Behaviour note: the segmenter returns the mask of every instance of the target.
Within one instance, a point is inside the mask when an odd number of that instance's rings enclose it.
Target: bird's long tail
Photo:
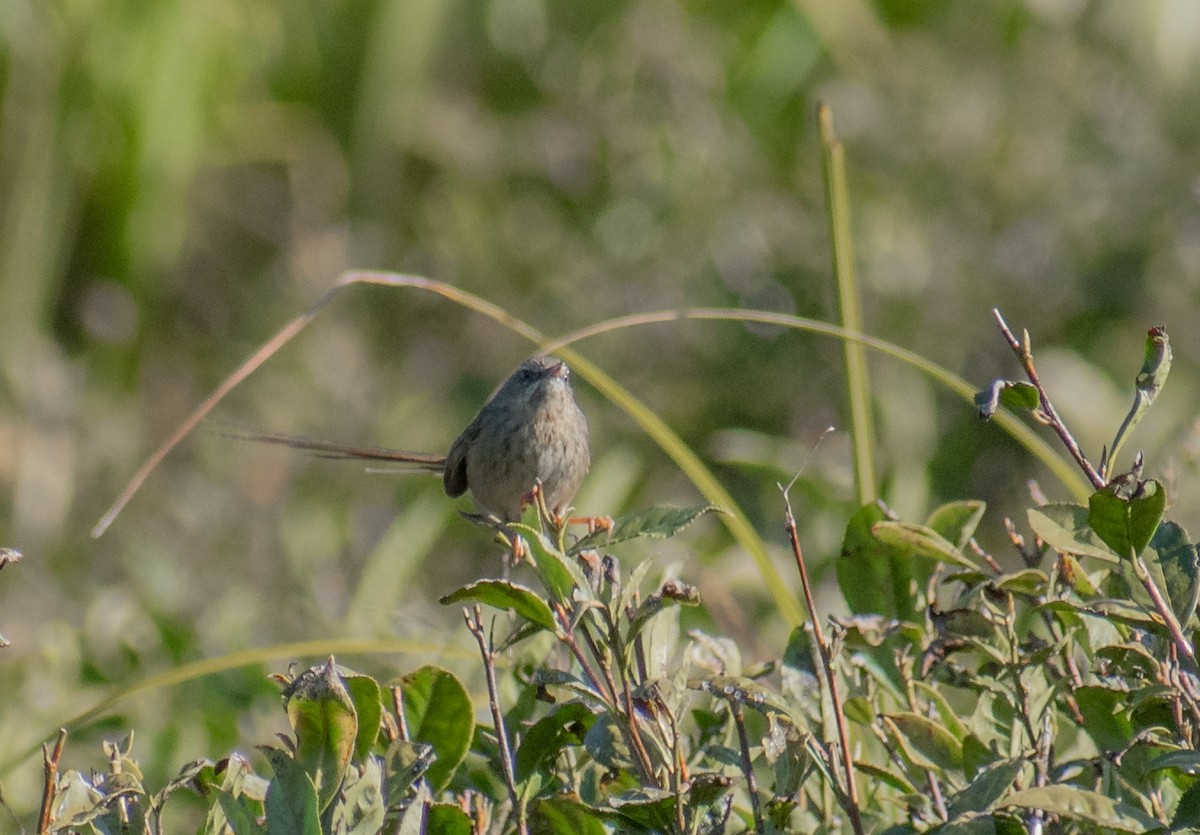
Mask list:
[[[261,433],[225,432],[231,437],[238,439],[284,446],[310,453],[319,457],[346,460],[381,461],[406,465],[412,469],[444,472],[446,460],[444,455],[359,446],[325,441],[273,432]]]

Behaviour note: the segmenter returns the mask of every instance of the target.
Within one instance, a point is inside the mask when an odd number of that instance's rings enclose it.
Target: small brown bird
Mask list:
[[[540,483],[547,508],[561,519],[579,488],[590,464],[588,421],[577,404],[569,381],[569,369],[563,361],[547,356],[537,356],[523,363],[500,387],[444,455],[358,447],[275,434],[255,435],[254,439],[309,451],[326,457],[393,462],[442,473],[445,492],[455,498],[469,489],[480,508],[506,522],[517,521],[532,499],[534,487]]]

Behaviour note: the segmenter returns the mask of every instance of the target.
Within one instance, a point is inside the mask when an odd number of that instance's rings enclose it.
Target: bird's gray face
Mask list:
[[[536,402],[546,398],[570,393],[569,378],[569,370],[566,363],[551,357],[536,357],[523,363],[502,388],[506,395],[510,393],[519,394],[524,402]]]

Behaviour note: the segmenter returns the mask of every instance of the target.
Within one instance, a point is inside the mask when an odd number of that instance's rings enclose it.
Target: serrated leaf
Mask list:
[[[411,740],[431,745],[438,758],[427,768],[426,777],[435,792],[443,790],[466,755],[475,727],[474,712],[467,690],[452,673],[435,666],[425,666],[400,679],[406,720]]]
[[[986,503],[978,500],[949,502],[934,510],[926,520],[925,524],[957,548],[962,549],[967,546],[986,510]]]
[[[1016,792],[1005,799],[1005,806],[1033,810],[1040,810],[1063,817],[1068,820],[1084,822],[1096,827],[1105,827],[1127,832],[1142,833],[1163,828],[1161,823],[1138,808],[1122,803],[1098,793],[1063,784],[1026,789]]]
[[[1188,788],[1180,798],[1170,825],[1170,832],[1178,832],[1182,830],[1200,828],[1200,782],[1196,782]]]
[[[908,757],[919,767],[944,771],[954,771],[960,769],[962,764],[962,747],[960,742],[942,726],[918,714],[905,712],[883,716],[883,720],[893,733]]]
[[[975,569],[979,569],[977,565],[960,550],[932,529],[922,525],[885,520],[877,523],[871,529],[876,538],[886,545],[901,552],[904,557],[913,557]]]
[[[637,511],[614,520],[612,529],[608,531],[599,530],[581,539],[568,550],[573,555],[589,548],[601,548],[637,538],[666,538],[676,535],[705,514],[725,512],[715,505],[704,504],[687,507],[657,506]]]
[[[274,774],[267,791],[265,802],[267,835],[321,835],[317,791],[309,775],[302,766],[281,750],[264,746],[260,748],[270,764]]]
[[[1081,556],[1091,556],[1112,563],[1118,562],[1119,558],[1096,534],[1088,522],[1089,509],[1081,505],[1069,503],[1053,503],[1027,510],[1027,518],[1030,528],[1047,544],[1059,552]]]
[[[481,580],[458,589],[440,598],[441,604],[451,604],[466,601],[474,601],[499,609],[511,610],[527,621],[551,632],[555,631],[556,625],[550,608],[542,598],[529,588],[511,582],[499,580]]]
[[[1195,612],[1200,594],[1200,562],[1196,548],[1182,527],[1172,521],[1164,521],[1155,532],[1150,542],[1151,553],[1144,555],[1144,561],[1156,585],[1166,599],[1180,624],[1185,627]]]
[[[1142,483],[1142,494],[1129,499],[1116,495],[1114,488],[1110,486],[1094,493],[1089,499],[1088,523],[1103,542],[1122,557],[1132,557],[1140,555],[1147,546],[1160,523],[1166,505],[1166,492],[1160,483],[1153,479]]]

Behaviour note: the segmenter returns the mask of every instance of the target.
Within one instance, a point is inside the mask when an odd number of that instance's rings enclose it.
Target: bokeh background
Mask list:
[[[848,156],[854,235],[868,329],[982,384],[1018,372],[990,319],[992,306],[1032,333],[1043,377],[1087,450],[1096,457],[1126,412],[1147,326],[1166,325],[1177,364],[1165,393],[1133,441],[1172,488],[1174,518],[1195,529],[1200,281],[1200,6],[1191,0],[738,0],[258,0],[2,0],[0,29],[0,544],[21,549],[26,561],[0,575],[0,629],[14,644],[0,655],[0,756],[6,800],[23,813],[36,806],[40,763],[12,758],[109,693],[180,663],[299,640],[403,637],[421,652],[343,659],[383,676],[434,659],[472,674],[459,612],[435,597],[498,566],[498,554],[428,477],[386,475],[229,439],[230,428],[273,430],[394,447],[444,451],[494,387],[532,348],[495,324],[429,294],[353,288],[240,388],[160,467],[102,540],[87,533],[140,462],[230,370],[351,267],[421,273],[482,295],[553,335],[626,313],[691,305],[743,306],[828,319],[836,317],[815,124],[816,102],[828,102]],[[577,346],[661,415],[718,473],[790,579],[778,491],[827,425],[846,425],[840,345],[796,332],[718,323],[673,323],[596,338]],[[946,499],[987,498],[982,538],[1007,563],[1001,519],[1023,519],[1028,478],[1059,500],[1067,492],[1001,433],[909,369],[877,354],[871,362],[886,499],[911,521]],[[69,743],[72,765],[103,765],[96,740],[138,728],[137,752],[154,783],[190,759],[269,741],[280,720],[264,673],[279,661],[133,696]],[[630,555],[673,564],[709,601],[696,626],[738,638],[748,659],[779,653],[786,630],[750,560],[711,518],[679,538]],[[593,427],[595,470],[577,503],[581,512],[614,514],[655,503],[695,503],[697,492],[617,408],[577,384]],[[829,568],[854,501],[845,434],[825,440],[796,490],[802,535],[830,611],[840,606]]]

